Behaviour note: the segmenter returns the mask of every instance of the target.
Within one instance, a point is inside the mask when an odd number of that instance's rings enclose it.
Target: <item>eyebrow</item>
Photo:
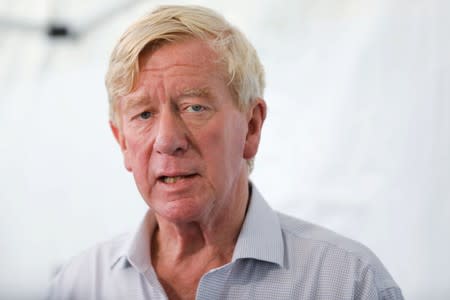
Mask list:
[[[122,101],[125,101],[124,106],[124,111],[129,111],[135,108],[136,107],[143,105],[144,103],[148,101],[148,97],[142,93],[137,94],[127,95],[122,98]]]
[[[135,94],[130,94],[123,97],[122,99],[125,103],[124,111],[129,111],[134,109],[151,101],[150,97],[144,93],[137,93]],[[177,95],[171,99],[179,99],[189,97],[200,97],[205,98],[211,95],[209,88],[187,88],[176,94]]]
[[[207,88],[187,88],[189,89],[185,89],[175,97],[175,99],[179,98],[190,97],[206,97],[210,96],[210,90]]]

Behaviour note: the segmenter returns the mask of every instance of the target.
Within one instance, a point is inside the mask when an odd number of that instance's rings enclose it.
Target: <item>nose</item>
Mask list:
[[[187,130],[183,122],[179,116],[174,111],[166,110],[161,112],[159,117],[158,124],[157,132],[153,147],[156,152],[160,154],[175,155],[179,155],[185,153],[189,145],[187,137]]]

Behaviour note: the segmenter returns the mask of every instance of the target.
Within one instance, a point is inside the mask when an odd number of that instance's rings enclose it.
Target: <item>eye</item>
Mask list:
[[[141,113],[140,112],[139,117],[140,119],[145,120],[149,119],[152,115],[152,113],[148,111],[145,111]]]
[[[193,104],[195,105],[191,105],[186,108],[186,111],[191,112],[201,112],[207,109],[203,106],[198,104]]]

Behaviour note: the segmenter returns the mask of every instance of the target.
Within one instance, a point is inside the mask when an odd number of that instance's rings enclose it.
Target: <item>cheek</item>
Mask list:
[[[202,139],[203,149],[206,155],[210,160],[214,160],[216,164],[219,164],[225,166],[229,165],[233,167],[243,159],[243,154],[245,142],[245,137],[246,133],[245,128],[245,121],[243,122],[241,118],[230,118],[227,122],[223,122],[215,125],[213,130],[208,131],[208,133],[201,136]]]
[[[150,167],[150,157],[148,149],[150,146],[144,142],[137,140],[134,143],[130,144],[130,158],[132,166],[132,173],[137,187],[140,193],[144,199],[148,199],[151,192]]]
[[[245,145],[247,132],[247,123],[245,119],[241,113],[237,113],[234,119],[230,122],[226,132],[229,141],[229,145],[236,154],[241,160],[243,157],[243,150]]]
[[[150,157],[151,149],[151,140],[148,135],[140,134],[129,134],[127,138],[127,149],[125,157],[126,163],[131,167],[133,172],[135,176],[143,176],[146,171]]]

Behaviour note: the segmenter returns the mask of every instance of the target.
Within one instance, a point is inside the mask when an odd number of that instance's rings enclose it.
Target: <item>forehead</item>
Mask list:
[[[201,96],[205,97],[214,94],[218,92],[223,93],[225,87],[228,95],[229,89],[228,82],[224,66],[224,64],[220,63],[218,54],[211,46],[210,42],[197,39],[188,39],[171,43],[166,43],[153,48],[146,49],[139,57],[139,73],[133,89],[129,94],[123,96],[121,100],[122,104],[133,104],[130,102],[142,102],[144,100],[152,99],[162,85],[167,93],[170,89],[170,95],[165,96],[173,97],[189,95],[194,96]]]
[[[170,43],[165,43],[154,49],[145,50],[139,57],[139,68],[140,72],[153,71],[162,71],[175,66],[185,67],[193,67],[202,69],[207,68],[214,68],[222,70],[222,65],[219,64],[219,57],[216,51],[211,46],[211,42],[193,38]]]

